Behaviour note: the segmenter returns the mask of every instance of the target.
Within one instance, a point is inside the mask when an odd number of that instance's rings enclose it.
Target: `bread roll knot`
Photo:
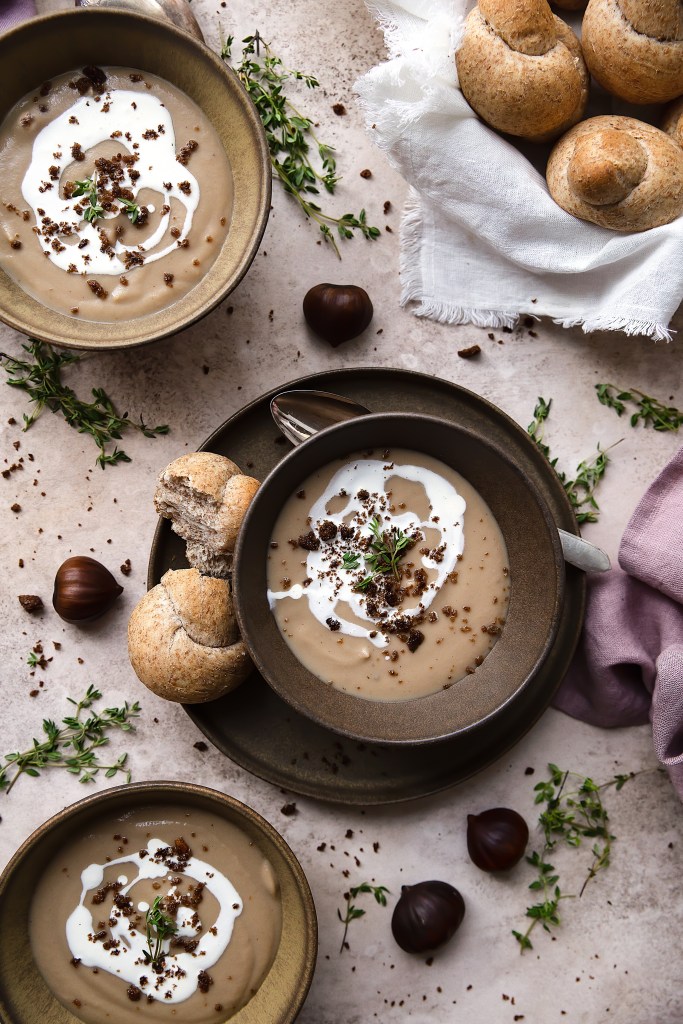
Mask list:
[[[569,27],[552,13],[546,0],[481,0],[467,17],[462,43],[455,55],[459,84],[465,99],[483,120],[497,130],[535,141],[553,138],[578,121],[584,113],[588,97],[589,78],[578,40]]]
[[[626,198],[643,179],[648,165],[647,153],[639,141],[623,131],[606,128],[578,141],[568,165],[567,172],[568,183],[578,198],[589,204],[601,206],[619,202]]]

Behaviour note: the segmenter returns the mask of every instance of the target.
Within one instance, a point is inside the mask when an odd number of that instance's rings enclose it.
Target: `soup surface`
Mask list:
[[[477,669],[496,642],[504,624],[509,596],[507,553],[501,532],[485,501],[463,477],[437,459],[412,451],[393,449],[338,461],[314,473],[286,503],[275,525],[269,551],[267,571],[269,603],[284,638],[298,659],[324,682],[367,699],[392,701],[416,698],[446,688]]]
[[[44,84],[18,102],[0,126],[0,265],[24,290],[49,307],[72,316],[95,321],[127,320],[153,313],[172,304],[191,289],[210,269],[227,235],[232,205],[232,178],[229,163],[216,131],[198,107],[176,87],[153,75],[129,69],[91,67],[60,76]]]
[[[281,907],[277,881],[271,865],[246,834],[234,825],[208,813],[155,805],[117,819],[102,819],[60,851],[40,881],[30,911],[30,939],[36,962],[47,984],[66,1007],[88,1024],[169,1021],[197,1024],[223,1020],[249,1001],[269,970],[278,947],[281,929]]]

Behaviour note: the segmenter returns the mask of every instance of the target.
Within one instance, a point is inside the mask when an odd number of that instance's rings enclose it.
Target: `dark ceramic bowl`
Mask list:
[[[533,483],[500,447],[457,425],[423,415],[382,413],[339,424],[315,435],[281,461],[260,487],[243,522],[235,554],[234,590],[238,623],[258,670],[281,698],[320,724],[346,736],[382,743],[421,743],[454,736],[474,729],[516,700],[539,672],[556,638],[564,593],[564,563],[557,529],[546,504]],[[278,514],[287,500],[311,473],[331,462],[368,448],[412,449],[438,458],[464,476],[484,498],[497,520],[507,546],[511,588],[507,620],[500,638],[477,671],[448,688],[427,696],[397,703],[366,700],[326,685],[300,663],[283,638],[268,605],[266,570],[268,546]]]
[[[80,801],[58,813],[35,831],[16,853],[0,877],[0,1018],[3,1024],[82,1024],[82,1020],[62,1005],[48,988],[33,959],[29,939],[29,917],[32,898],[41,874],[63,846],[77,831],[87,832],[90,823],[106,814],[115,822],[123,820],[138,808],[172,804],[182,811],[202,810],[235,825],[244,832],[268,859],[279,882],[282,905],[282,928],[279,946],[273,964],[252,999],[228,1020],[233,1024],[290,1024],[296,1019],[309,990],[315,967],[317,947],[317,920],[311,892],[301,866],[280,834],[254,810],[226,794],[184,782],[146,782],[113,788]],[[216,1013],[216,1024],[225,1024],[225,1014]]]
[[[257,111],[236,76],[214,52],[171,24],[127,11],[98,8],[62,11],[29,21],[0,37],[0,123],[18,100],[46,80],[84,65],[126,66],[154,74],[178,87],[199,106],[219,135],[231,166],[234,190],[233,212],[229,232],[215,262],[194,288],[166,309],[134,320],[106,323],[80,320],[48,308],[27,293],[0,269],[0,319],[20,332],[67,347],[101,349],[126,348],[156,340],[178,332],[207,314],[235,288],[247,271],[257,251],[268,219],[271,195],[271,165],[265,133]]]

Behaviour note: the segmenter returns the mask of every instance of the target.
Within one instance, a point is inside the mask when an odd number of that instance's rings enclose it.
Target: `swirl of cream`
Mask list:
[[[84,96],[43,128],[34,139],[31,162],[22,181],[22,194],[35,215],[41,246],[51,262],[65,271],[75,267],[78,273],[118,276],[133,269],[123,258],[127,251],[143,255],[145,263],[162,259],[187,238],[200,197],[200,189],[196,178],[176,158],[175,132],[170,111],[153,93],[121,89],[103,93],[100,97]],[[133,167],[124,166],[125,184],[135,195],[145,187],[163,195],[163,205],[170,207],[171,198],[178,200],[186,210],[180,236],[157,251],[151,252],[165,238],[169,224],[169,212],[164,212],[153,234],[137,246],[126,246],[118,239],[109,247],[103,245],[99,234],[103,221],[87,222],[76,208],[88,202],[81,196],[68,199],[60,195],[59,176],[72,161],[72,149],[77,146],[84,152],[112,138],[137,159]],[[66,230],[50,236],[43,228],[51,222]],[[104,221],[119,214],[105,214]]]

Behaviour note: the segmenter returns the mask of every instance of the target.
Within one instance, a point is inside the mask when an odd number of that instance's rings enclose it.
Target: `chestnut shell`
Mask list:
[[[109,570],[98,561],[88,556],[74,556],[67,559],[56,572],[53,595],[53,606],[58,615],[68,623],[77,624],[96,619],[107,611],[123,591]]]
[[[509,808],[493,808],[476,815],[467,815],[467,846],[470,857],[474,864],[484,871],[492,872],[509,870],[518,863],[524,854],[528,842],[529,832],[526,822],[518,812]]]
[[[368,294],[363,288],[355,285],[339,285],[327,283],[321,283],[311,288],[304,297],[303,304],[304,317],[311,329],[333,347],[358,336],[367,328],[373,318],[373,306]]]
[[[462,922],[465,914],[465,902],[460,892],[447,882],[432,880],[402,887],[401,894],[393,913],[391,925],[393,935],[398,945],[407,953],[421,953],[435,949],[450,940]]]

